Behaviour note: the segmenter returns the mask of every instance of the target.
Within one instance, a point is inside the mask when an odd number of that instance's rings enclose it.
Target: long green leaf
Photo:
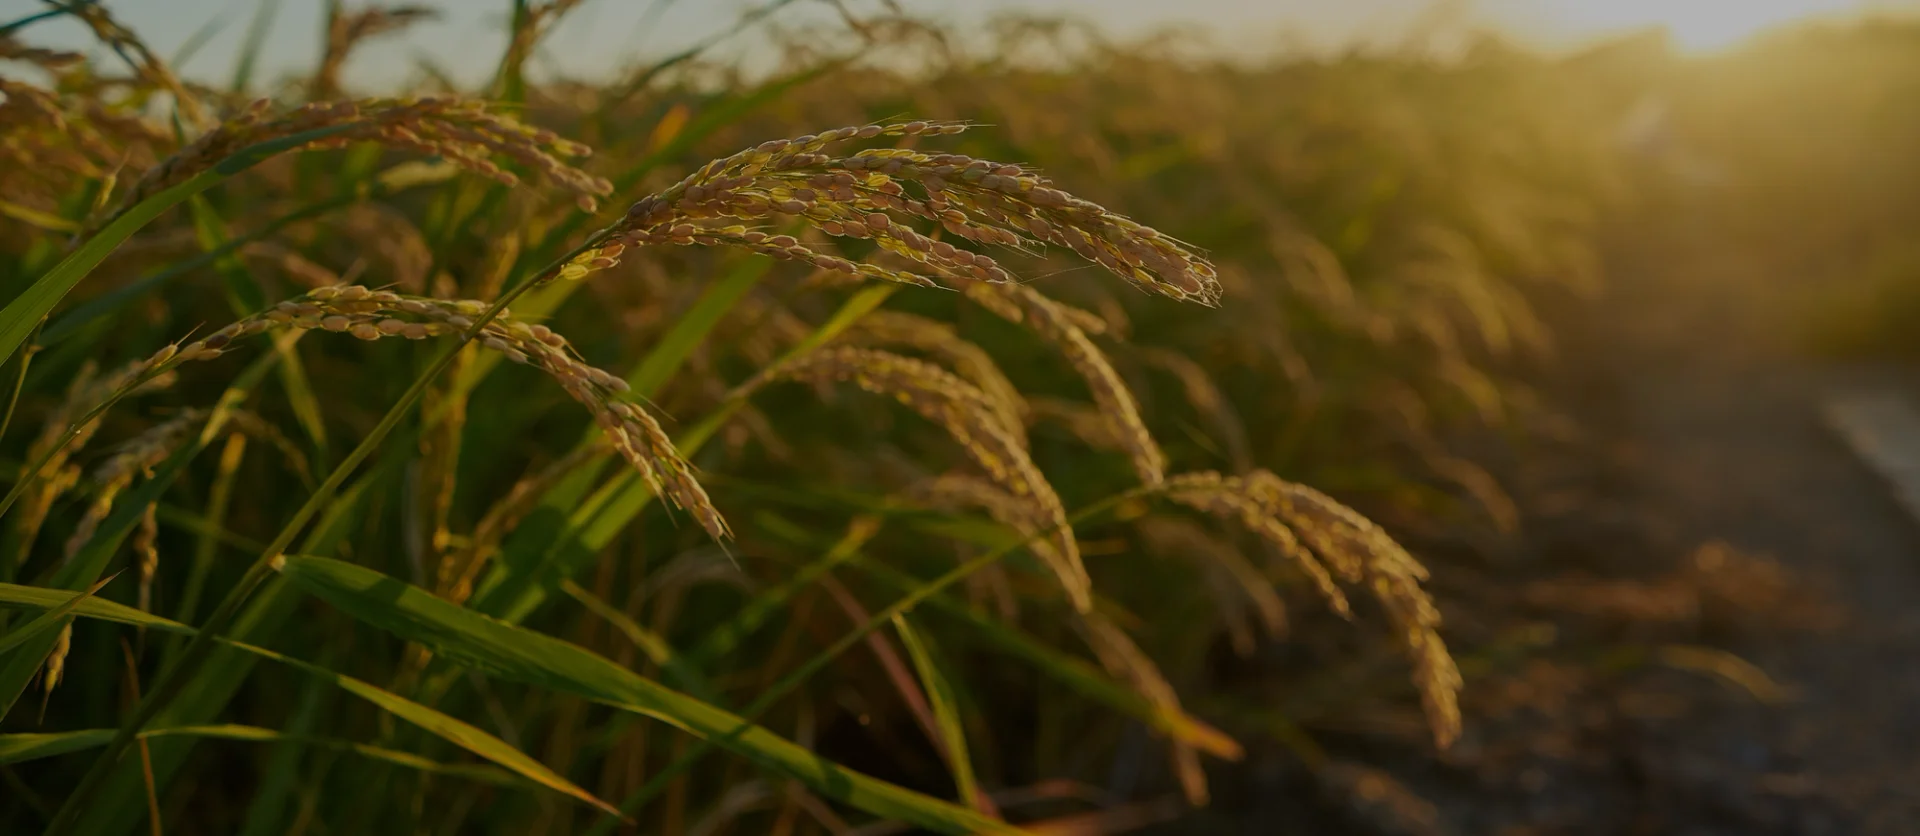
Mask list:
[[[907,650],[932,709],[944,752],[954,779],[957,793],[962,802],[978,806],[991,804],[980,791],[970,759],[955,692],[951,684],[935,662],[931,651],[924,640],[902,614],[895,614],[891,621]],[[991,808],[983,808],[981,812],[991,814]]]
[[[63,297],[127,239],[166,210],[279,153],[346,131],[351,125],[335,125],[249,146],[220,161],[213,167],[156,194],[128,208],[0,310],[0,359],[11,358],[21,347],[34,327],[53,310]]]
[[[116,573],[97,582],[87,589],[73,594],[69,601],[0,636],[0,656],[4,654],[31,638],[56,631],[70,620],[66,616],[87,599],[96,593],[120,573]]]
[[[188,737],[259,742],[282,742],[348,751],[376,760],[426,772],[450,775],[502,786],[525,786],[525,782],[509,771],[488,765],[443,763],[406,752],[322,736],[293,734],[255,726],[224,724],[222,725],[150,729],[141,733],[140,738]],[[87,729],[65,732],[0,735],[0,764],[14,763],[79,751],[103,745],[112,738],[115,729]]]
[[[262,0],[249,23],[243,44],[238,54],[232,79],[229,86],[230,91],[237,93],[243,92],[249,87],[257,60],[264,46],[266,37],[281,4],[281,0]]]
[[[221,637],[221,644],[258,657],[271,659],[335,685],[435,735],[488,760],[528,780],[573,797],[618,816],[618,811],[512,746],[476,727],[366,682],[283,654]],[[90,597],[74,608],[79,615],[188,635],[197,632],[189,626],[110,601]],[[60,591],[0,583],[0,605],[33,607],[55,606],[66,597]],[[112,736],[112,729],[106,737],[89,745],[104,745]]]
[[[279,570],[289,581],[362,621],[424,645],[439,655],[490,675],[576,695],[661,720],[728,749],[761,766],[801,782],[818,793],[882,817],[946,833],[1019,833],[1016,829],[968,810],[841,767],[734,715],[654,682],[577,646],[458,607],[390,577],[346,563],[324,558],[288,557]]]
[[[200,672],[153,722],[158,728],[203,725],[218,722],[260,659],[233,647],[217,646]],[[406,459],[395,457],[344,489],[298,546],[301,553],[330,553],[337,549],[359,525],[367,507],[373,505],[385,487],[398,481]],[[289,584],[277,578],[270,580],[242,611],[229,634],[235,639],[257,645],[275,641],[296,612],[303,596]],[[155,784],[164,791],[186,761],[196,741],[190,739],[153,740],[149,745]],[[77,831],[83,833],[119,834],[129,832],[141,812],[138,805],[97,805],[88,809]],[[146,779],[134,758],[120,762],[110,782],[102,789],[103,797],[133,797],[145,791]]]

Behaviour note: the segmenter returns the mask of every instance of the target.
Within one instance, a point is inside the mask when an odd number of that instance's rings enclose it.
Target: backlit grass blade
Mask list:
[[[223,645],[257,657],[271,659],[331,683],[443,739],[484,758],[528,780],[617,815],[617,810],[493,735],[447,715],[356,678],[262,648],[223,638],[218,640]],[[187,635],[195,633],[192,627],[110,601],[90,597],[73,609],[78,615]],[[59,591],[0,583],[0,605],[30,607],[55,606],[66,597]],[[115,730],[105,730],[107,737],[88,743],[89,747],[107,744]]]
[[[292,734],[255,726],[225,724],[221,725],[153,729],[142,732],[140,738],[187,737],[257,742],[285,742],[348,752],[403,767],[502,786],[525,786],[526,782],[507,770],[487,765],[443,763],[406,752],[322,736]],[[103,745],[112,738],[115,729],[87,729],[65,732],[0,735],[0,764],[10,764],[79,751]]]
[[[113,580],[120,573],[116,573],[97,582],[84,591],[73,593],[69,601],[0,636],[0,657],[29,639],[56,631],[68,621],[66,616],[87,599]]]
[[[891,621],[907,651],[932,709],[946,759],[954,779],[958,798],[989,815],[995,814],[990,800],[981,792],[973,770],[955,692],[951,684],[935,661],[926,642],[903,615],[895,614]]]
[[[127,239],[166,210],[275,155],[351,129],[352,125],[333,125],[246,147],[201,173],[145,199],[120,214],[0,310],[0,359],[11,358],[22,346],[34,327],[53,310],[63,297]]]
[[[266,36],[283,0],[261,0],[249,22],[243,43],[238,53],[229,89],[235,93],[244,92],[249,88],[254,70],[265,43]]]
[[[739,717],[668,688],[575,645],[460,608],[392,578],[350,564],[323,558],[287,557],[279,570],[284,578],[357,619],[428,647],[440,656],[495,677],[585,697],[621,709],[653,717],[720,745],[760,766],[796,780],[823,795],[890,820],[898,820],[942,833],[1019,833],[1017,829],[974,812],[841,767]]]

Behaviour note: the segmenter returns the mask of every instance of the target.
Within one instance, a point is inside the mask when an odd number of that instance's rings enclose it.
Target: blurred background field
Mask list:
[[[1016,827],[1038,833],[1899,834],[1918,831],[1920,529],[1820,419],[1838,392],[1912,393],[1920,336],[1920,18],[1898,4],[1461,2],[1147,4],[450,0],[437,8],[291,0],[166,4],[15,1],[0,7],[0,322],[22,341],[0,372],[11,402],[0,443],[10,493],[0,536],[0,832],[868,834]],[[14,315],[133,205],[219,161],[204,136],[246,135],[249,102],[312,127],[420,105],[368,96],[459,96],[492,114],[275,156],[159,213],[123,241],[44,318]],[[649,228],[648,195],[679,212],[727,186],[702,165],[763,143],[872,124],[864,158],[827,148],[748,209],[753,246],[699,213]],[[634,458],[664,474],[664,503],[596,438],[596,415],[654,415],[731,531],[720,538],[656,444]],[[511,298],[512,331],[436,365],[448,337],[558,258],[594,271]],[[550,382],[541,340],[612,374],[584,396]],[[200,658],[181,630],[210,622],[303,668],[223,646]],[[242,342],[221,327],[284,301],[288,330]],[[914,224],[937,241],[917,255],[879,231]],[[905,208],[867,189],[892,174],[907,184]],[[735,714],[764,726],[764,737],[724,735]],[[93,415],[143,368],[160,374]],[[595,228],[635,229],[620,253]],[[947,289],[891,283],[921,269]],[[378,317],[352,306],[394,292]],[[296,107],[362,100],[350,113]]]

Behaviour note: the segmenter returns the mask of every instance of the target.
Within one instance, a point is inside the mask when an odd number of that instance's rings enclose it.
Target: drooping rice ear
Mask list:
[[[957,279],[1009,284],[1014,278],[997,260],[972,247],[997,246],[1023,250],[1047,244],[1067,248],[1146,290],[1180,300],[1216,304],[1221,290],[1213,267],[1186,246],[1116,213],[1053,188],[1048,180],[1022,167],[950,154],[929,154],[903,149],[872,149],[841,157],[827,153],[832,146],[855,139],[944,135],[966,131],[966,123],[915,122],[847,127],[787,140],[774,140],[708,163],[674,186],[632,204],[624,218],[607,229],[604,243],[580,255],[556,275],[574,280],[615,264],[628,247],[665,244],[739,247],[773,257],[805,261],[821,268],[874,279],[933,287]],[[786,235],[771,235],[748,225],[776,220],[801,222],[826,237],[871,241],[900,266],[851,260]],[[952,236],[960,246],[932,236]]]
[[[775,377],[808,382],[851,382],[867,391],[890,397],[944,428],[996,486],[1015,497],[1025,507],[1025,518],[1037,532],[1049,532],[1054,549],[1035,551],[1046,560],[1077,609],[1084,612],[1091,606],[1091,586],[1061,500],[1020,443],[1007,431],[993,402],[979,388],[932,364],[876,350],[831,346],[770,370]]]
[[[1288,481],[1264,470],[1242,477],[1228,477],[1212,472],[1185,474],[1168,479],[1167,496],[1174,501],[1243,524],[1284,553],[1311,578],[1337,612],[1350,614],[1345,597],[1333,580],[1333,572],[1351,584],[1362,585],[1381,606],[1413,668],[1413,676],[1436,743],[1444,748],[1458,736],[1461,722],[1457,699],[1462,683],[1461,675],[1438,632],[1442,617],[1421,584],[1427,571],[1384,531],[1356,511],[1307,486]]]
[[[1073,308],[1057,302],[1024,285],[995,285],[976,283],[966,288],[969,298],[994,300],[983,305],[989,309],[1024,325],[1060,351],[1086,383],[1100,411],[1112,426],[1113,436],[1128,454],[1141,483],[1153,487],[1164,480],[1165,455],[1141,418],[1136,399],[1104,354],[1089,338]],[[1018,318],[1008,316],[1010,311],[1018,311]]]
[[[693,517],[716,540],[731,536],[726,522],[660,425],[647,411],[621,396],[629,387],[624,379],[579,360],[564,337],[546,327],[519,322],[505,309],[484,326],[474,342],[517,363],[533,366],[555,380],[572,398],[586,407],[615,449],[659,493]],[[242,320],[181,348],[167,347],[146,361],[146,368],[173,368],[177,364],[220,357],[238,339],[278,328],[314,329],[347,334],[366,341],[397,337],[413,339],[462,335],[491,306],[478,300],[450,300],[405,296],[389,291],[350,285],[323,287]]]

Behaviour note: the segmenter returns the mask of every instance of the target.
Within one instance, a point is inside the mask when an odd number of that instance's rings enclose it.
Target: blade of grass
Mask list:
[[[759,765],[790,777],[826,796],[876,815],[947,833],[1019,833],[1016,829],[979,814],[838,766],[766,730],[704,702],[672,690],[575,645],[499,621],[453,605],[396,579],[337,560],[296,556],[285,558],[279,571],[289,581],[361,621],[427,646],[452,661],[495,677],[580,696],[666,722],[706,740],[712,740]]]
[[[222,14],[217,14],[193,32],[176,49],[168,63],[177,69],[192,59],[207,43],[230,23],[231,19]]]
[[[261,0],[250,22],[242,45],[237,55],[233,76],[228,89],[236,93],[245,91],[250,85],[253,73],[272,23],[283,0]]]
[[[507,770],[487,765],[443,763],[406,752],[322,736],[287,733],[262,727],[232,724],[152,729],[140,734],[143,739],[178,737],[295,744],[351,752],[375,760],[421,771],[459,777],[505,787],[525,787],[529,783]],[[103,745],[111,739],[115,729],[87,729],[65,732],[0,735],[0,764],[10,764],[85,750]]]
[[[25,384],[32,359],[38,352],[37,338],[41,329],[36,328],[35,333],[29,337],[29,349],[20,356],[19,368],[6,407],[4,417],[0,419],[0,440],[4,440],[5,434],[10,427],[18,405],[19,399]],[[0,560],[5,565],[0,567],[0,581],[11,580],[12,560]]]
[[[336,686],[505,769],[529,781],[611,812],[612,807],[498,738],[468,724],[366,682],[299,659],[229,639],[219,639],[222,645],[262,658],[273,660]],[[74,608],[79,615],[185,635],[200,633],[190,626],[109,601],[91,598]],[[35,607],[50,605],[60,595],[60,591],[0,583],[0,605]],[[107,738],[87,745],[106,745],[116,730],[101,730],[110,732]]]
[[[116,573],[100,580],[85,590],[73,594],[67,602],[0,636],[0,656],[32,638],[57,631],[68,622],[67,615],[117,577],[120,573]]]
[[[156,726],[172,727],[216,723],[253,670],[258,658],[222,645],[214,649],[201,674],[185,685],[174,702],[153,717]],[[375,505],[382,490],[398,482],[407,458],[394,456],[344,490],[300,543],[300,553],[333,553],[361,522],[366,508]],[[266,584],[235,620],[231,633],[238,640],[260,646],[277,638],[297,610],[301,597],[298,591],[277,578]],[[195,741],[186,739],[153,741],[156,778],[160,786],[167,786],[190,754]],[[124,833],[132,824],[129,809],[122,805],[96,805],[88,809],[78,828],[87,833]],[[122,763],[102,791],[106,797],[118,797],[138,789],[140,776]]]
[[[893,625],[908,653],[933,712],[946,758],[954,780],[959,799],[986,815],[999,817],[991,801],[980,789],[973,770],[953,688],[936,663],[925,641],[902,614],[892,616]]]

